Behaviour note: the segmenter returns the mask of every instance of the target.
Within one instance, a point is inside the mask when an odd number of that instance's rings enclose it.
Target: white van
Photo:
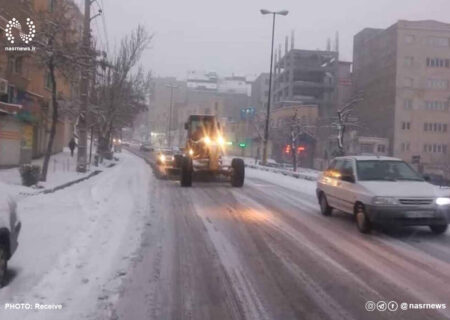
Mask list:
[[[425,181],[410,165],[400,159],[388,157],[368,156],[346,156],[335,158],[331,163],[328,169],[318,177],[316,191],[322,214],[326,216],[330,215],[334,208],[355,216],[358,229],[363,233],[370,232],[372,225],[377,223],[386,224],[411,225],[428,225],[434,233],[440,234],[446,232],[450,215],[450,197],[442,195],[438,188]]]

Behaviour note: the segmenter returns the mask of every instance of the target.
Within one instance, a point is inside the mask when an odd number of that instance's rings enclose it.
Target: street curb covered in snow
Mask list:
[[[317,181],[317,177],[310,175],[297,172],[288,171],[288,170],[274,168],[257,165],[246,164],[245,166],[250,168],[268,172],[271,172],[281,174],[285,176],[289,176],[294,178],[307,180],[310,181]]]
[[[43,190],[42,193],[46,194],[55,192],[56,191],[60,190],[73,185],[79,183],[88,179],[92,177],[97,175],[103,171],[101,170],[96,170],[86,176],[73,181],[70,181],[61,185],[57,186],[53,188]]]
[[[101,170],[96,170],[94,171],[88,175],[83,177],[60,185],[52,188],[40,190],[35,192],[21,192],[18,194],[25,196],[33,196],[41,194],[46,194],[53,193],[57,191],[68,187],[86,180],[92,177],[97,175],[102,172],[104,172]]]

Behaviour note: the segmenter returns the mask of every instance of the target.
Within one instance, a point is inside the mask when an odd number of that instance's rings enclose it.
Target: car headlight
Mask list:
[[[441,206],[450,205],[450,198],[446,197],[438,197],[435,202],[436,202],[437,205]]]
[[[160,158],[161,162],[165,162],[166,159],[165,155],[160,155]]]
[[[376,197],[372,200],[372,204],[375,205],[381,205],[379,206],[388,205],[397,205],[398,203],[397,199],[392,197]]]
[[[223,146],[225,143],[225,141],[223,137],[221,136],[219,136],[217,140],[218,144],[221,146]]]
[[[211,139],[207,136],[205,137],[204,137],[203,141],[204,141],[206,145],[210,145],[211,143]]]
[[[189,154],[191,157],[194,153],[195,152],[191,149],[189,149]]]

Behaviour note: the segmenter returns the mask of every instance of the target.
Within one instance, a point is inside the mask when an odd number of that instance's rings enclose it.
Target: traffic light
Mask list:
[[[240,142],[242,143],[239,143],[239,147],[242,148],[246,148],[247,146],[248,145],[244,142]]]

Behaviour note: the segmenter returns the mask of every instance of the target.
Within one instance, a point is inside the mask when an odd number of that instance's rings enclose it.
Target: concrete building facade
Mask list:
[[[372,135],[389,139],[389,154],[417,164],[424,172],[450,176],[449,159],[449,136],[450,114],[449,110],[450,88],[450,24],[433,21],[400,21],[386,29],[365,29],[354,36],[354,90],[364,91],[364,100],[356,107],[362,124],[365,129],[363,135]]]
[[[268,101],[269,81],[269,73],[262,73],[252,82],[251,93],[251,102],[253,107],[258,111],[266,112],[267,108]]]
[[[274,69],[273,103],[275,107],[280,107],[299,104],[310,104],[319,106],[319,117],[327,117],[334,113],[336,106],[338,67],[338,52],[330,51],[308,50],[291,49],[282,57],[276,62]]]

